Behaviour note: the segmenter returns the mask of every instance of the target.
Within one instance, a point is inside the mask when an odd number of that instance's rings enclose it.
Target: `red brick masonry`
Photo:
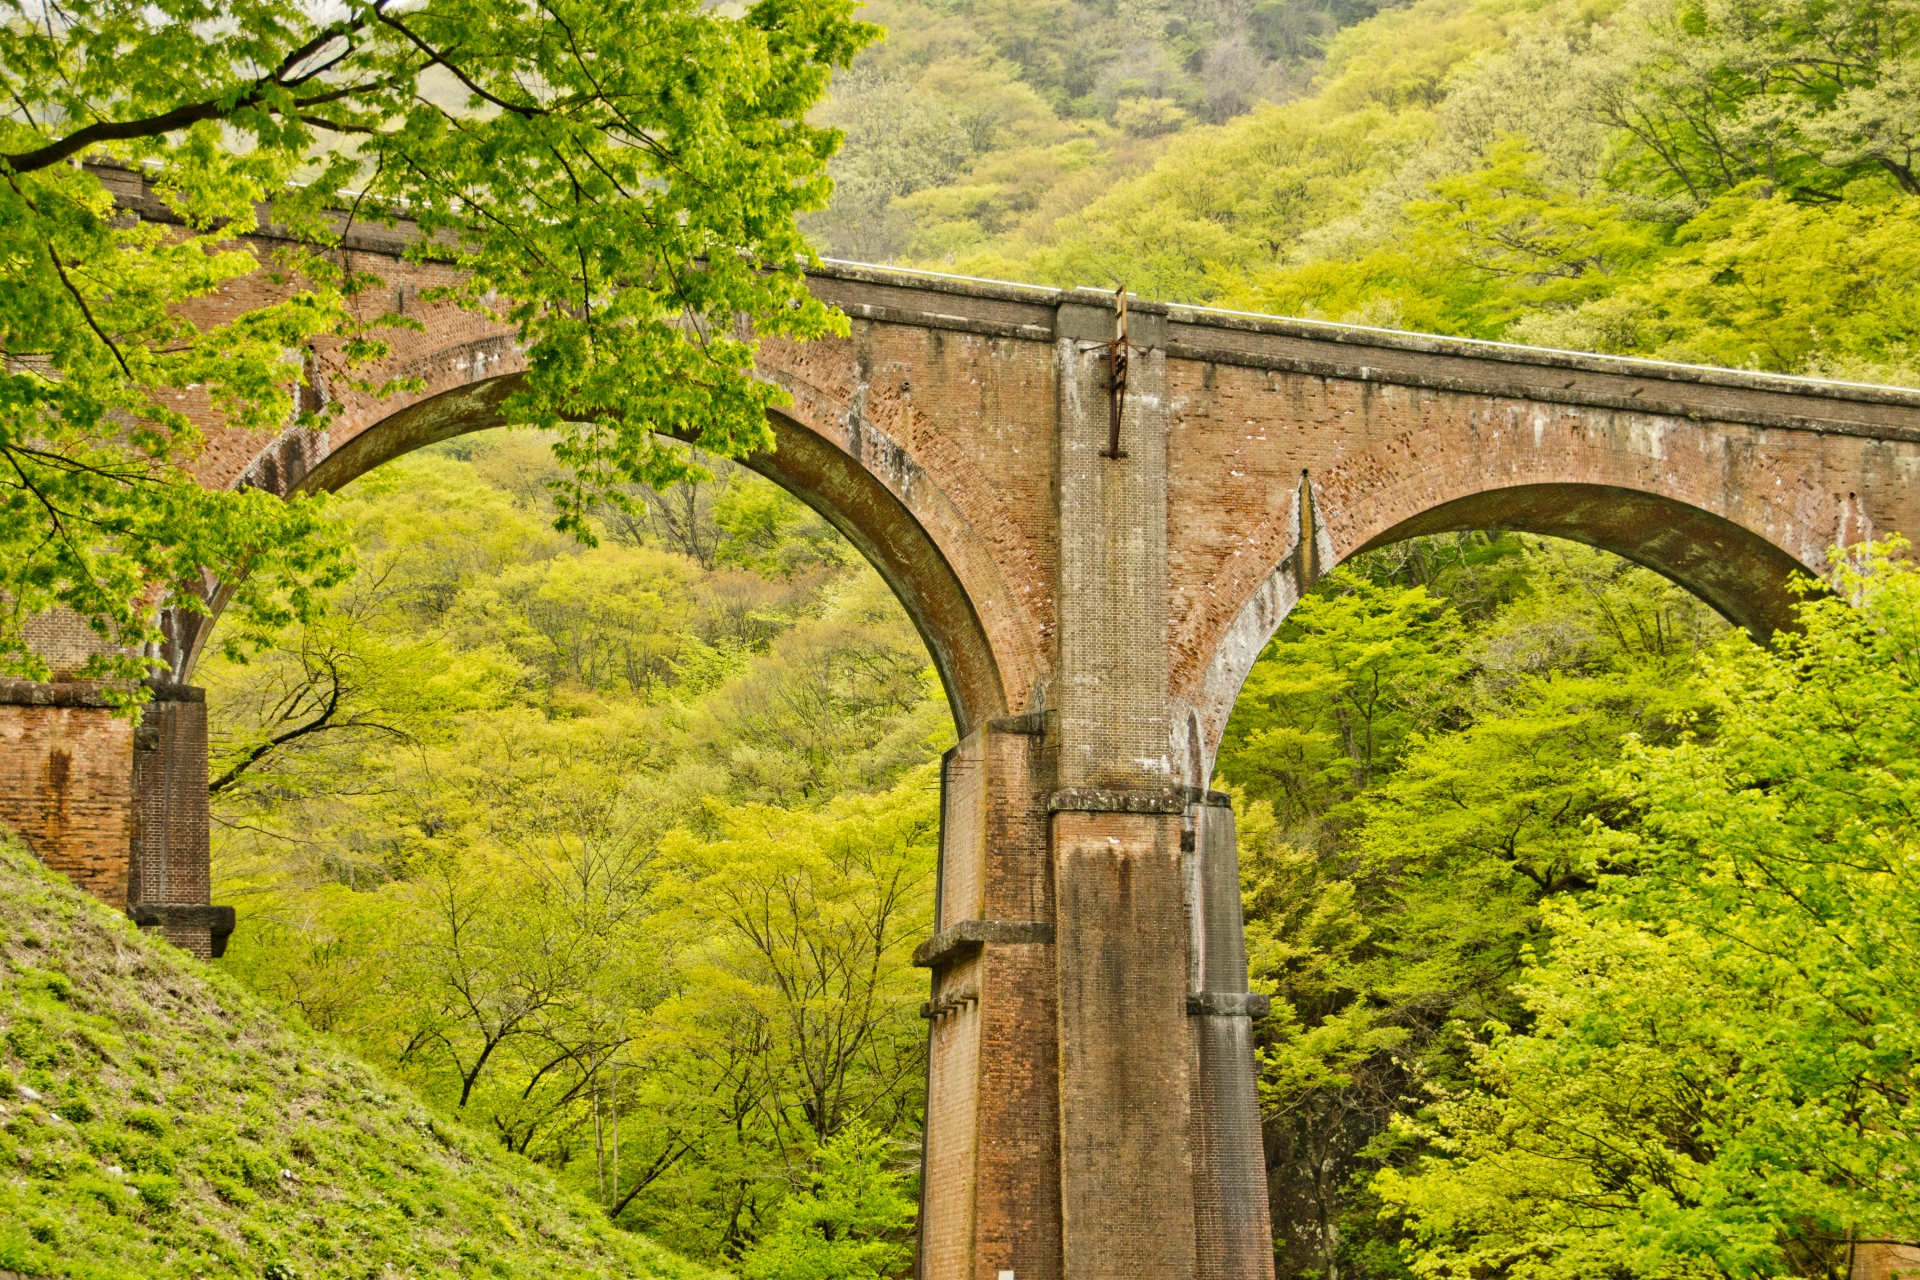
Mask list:
[[[217,954],[233,927],[233,911],[210,905],[205,703],[200,689],[158,684],[138,720],[116,715],[97,684],[0,680],[0,824],[26,843],[45,863],[110,905],[128,910],[135,920],[202,958]]]
[[[1271,1280],[1253,1114],[1244,955],[1220,943],[1238,929],[1230,815],[1206,793],[1214,751],[1241,681],[1301,590],[1353,552],[1413,535],[1465,528],[1521,529],[1587,541],[1666,573],[1760,636],[1791,622],[1789,576],[1824,572],[1828,547],[1920,528],[1920,393],[1556,352],[1132,301],[1121,459],[1108,456],[1112,297],[834,264],[813,273],[812,289],[853,318],[847,339],[763,345],[759,368],[793,397],[773,419],[778,449],[749,462],[832,519],[888,579],[927,640],[964,740],[949,762],[939,932],[921,954],[934,973],[921,1270],[926,1280]],[[129,855],[155,918],[185,928],[204,893],[204,708],[182,700],[152,714],[143,736],[58,692],[0,705],[0,818],[102,895],[126,894]],[[388,372],[422,377],[426,391],[381,402],[344,390],[327,433],[248,436],[210,424],[204,483],[328,490],[420,445],[494,425],[525,364],[511,333],[419,299],[449,268],[403,261],[407,228],[357,227],[342,253],[388,286],[365,306],[417,315],[424,331],[397,333]],[[186,614],[170,618],[172,679],[188,682],[206,629]],[[258,304],[283,288],[262,272],[205,302],[207,320]],[[163,212],[132,175],[109,175],[129,209]]]

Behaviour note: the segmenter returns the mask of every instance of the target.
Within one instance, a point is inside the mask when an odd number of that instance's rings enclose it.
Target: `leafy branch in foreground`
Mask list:
[[[0,2],[0,84],[11,105],[0,125],[0,503],[0,673],[47,679],[51,668],[28,644],[29,622],[59,605],[78,613],[111,649],[72,674],[134,680],[149,673],[137,650],[155,640],[158,603],[204,611],[212,582],[236,586],[237,647],[319,607],[316,592],[341,581],[346,563],[315,502],[196,485],[208,430],[260,432],[324,424],[327,410],[301,409],[294,393],[320,367],[341,378],[387,353],[380,327],[409,322],[349,305],[370,283],[332,253],[355,217],[403,209],[421,228],[414,255],[450,261],[459,281],[431,296],[514,325],[529,353],[530,373],[505,408],[509,422],[551,428],[572,476],[556,484],[560,526],[591,540],[587,515],[597,504],[630,504],[622,485],[664,485],[696,471],[683,440],[725,457],[771,445],[764,414],[781,393],[751,373],[759,336],[818,337],[842,322],[804,289],[809,252],[793,218],[824,203],[837,133],[804,123],[830,75],[878,32],[851,19],[852,0],[764,0],[731,17],[691,0],[354,2],[320,13],[290,0]],[[264,266],[297,284],[290,297],[211,324],[196,303]],[[169,211],[149,221],[120,208],[85,161],[140,168]],[[268,255],[244,241],[270,201],[279,247]]]

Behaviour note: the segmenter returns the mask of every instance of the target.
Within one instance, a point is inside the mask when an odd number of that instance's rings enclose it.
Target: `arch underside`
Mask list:
[[[1793,605],[1800,599],[1788,587],[1794,575],[1810,572],[1795,557],[1737,523],[1703,509],[1650,492],[1595,484],[1545,483],[1488,490],[1448,501],[1399,523],[1367,540],[1355,553],[1416,537],[1469,530],[1512,531],[1564,538],[1606,550],[1659,573],[1688,590],[1764,643],[1777,631],[1794,625]]]
[[[1563,538],[1606,550],[1661,574],[1697,596],[1764,644],[1779,630],[1794,626],[1793,606],[1802,598],[1788,588],[1794,577],[1811,571],[1789,553],[1733,521],[1689,504],[1645,491],[1596,484],[1545,483],[1492,489],[1446,501],[1379,532],[1338,559],[1416,537],[1474,530],[1521,532]],[[1209,779],[1235,701],[1259,654],[1282,624],[1312,576],[1302,570],[1302,548],[1296,545],[1250,597],[1222,639],[1197,694],[1195,709],[1201,735],[1199,771]]]
[[[955,570],[928,532],[886,484],[844,450],[783,414],[769,413],[777,447],[745,458],[743,463],[809,505],[837,528],[878,571],[902,604],[926,644],[944,686],[960,735],[1007,710],[1007,702],[996,658],[976,608]],[[317,463],[294,487],[301,492],[334,491],[383,463],[433,443],[504,424],[502,407],[519,382],[516,373],[453,389],[410,406],[361,431]]]

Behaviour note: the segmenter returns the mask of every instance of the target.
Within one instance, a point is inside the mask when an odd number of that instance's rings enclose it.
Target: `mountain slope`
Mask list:
[[[434,1114],[369,1068],[314,1037],[290,1028],[232,981],[137,931],[125,920],[44,870],[22,846],[0,837],[0,1268],[77,1280],[233,1276],[283,1280],[411,1275],[698,1280],[713,1275],[605,1222],[591,1205],[558,1188],[542,1170]]]

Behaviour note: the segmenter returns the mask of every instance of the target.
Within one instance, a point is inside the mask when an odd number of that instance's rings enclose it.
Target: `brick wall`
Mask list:
[[[96,632],[76,613],[64,607],[58,607],[27,620],[24,629],[29,648],[47,662],[53,681],[70,681],[76,678],[88,659],[113,652],[114,646]]]
[[[114,716],[95,686],[0,680],[0,822],[48,865],[117,909],[128,902],[129,849],[133,818],[133,723]]]
[[[1866,1244],[1856,1246],[1850,1280],[1913,1280],[1920,1275],[1920,1246],[1908,1245]]]
[[[982,952],[980,1012],[982,1031],[978,1092],[985,1104],[980,1119],[976,1280],[996,1280],[1003,1270],[1035,1280],[1051,1280],[1062,1275],[1057,980],[1054,943],[1036,941],[992,945]],[[1054,768],[1045,753],[1044,716],[1034,715],[988,727],[985,756],[988,784],[984,917],[1051,924],[1055,921],[1053,866],[1046,808]]]
[[[0,822],[45,863],[116,909],[129,909],[148,928],[203,959],[213,954],[217,937],[231,932],[231,911],[211,908],[205,698],[199,689],[161,685],[136,722],[114,714],[96,684],[0,680]]]
[[[129,876],[130,901],[138,906],[161,908],[204,905],[210,902],[210,815],[208,785],[206,706],[202,689],[173,685],[158,686],[135,735],[132,765],[134,805]],[[164,923],[147,926],[182,948],[204,958],[212,954],[212,928],[204,920],[176,910]]]
[[[995,1280],[1009,1271],[1022,1280],[1059,1280],[1063,1273],[1061,1251],[1058,1064],[1052,877],[1046,814],[1051,765],[1042,749],[1045,716],[998,720],[967,736],[943,761],[943,832],[937,948],[957,931],[976,930],[974,943],[946,950],[934,967],[920,1280]]]

